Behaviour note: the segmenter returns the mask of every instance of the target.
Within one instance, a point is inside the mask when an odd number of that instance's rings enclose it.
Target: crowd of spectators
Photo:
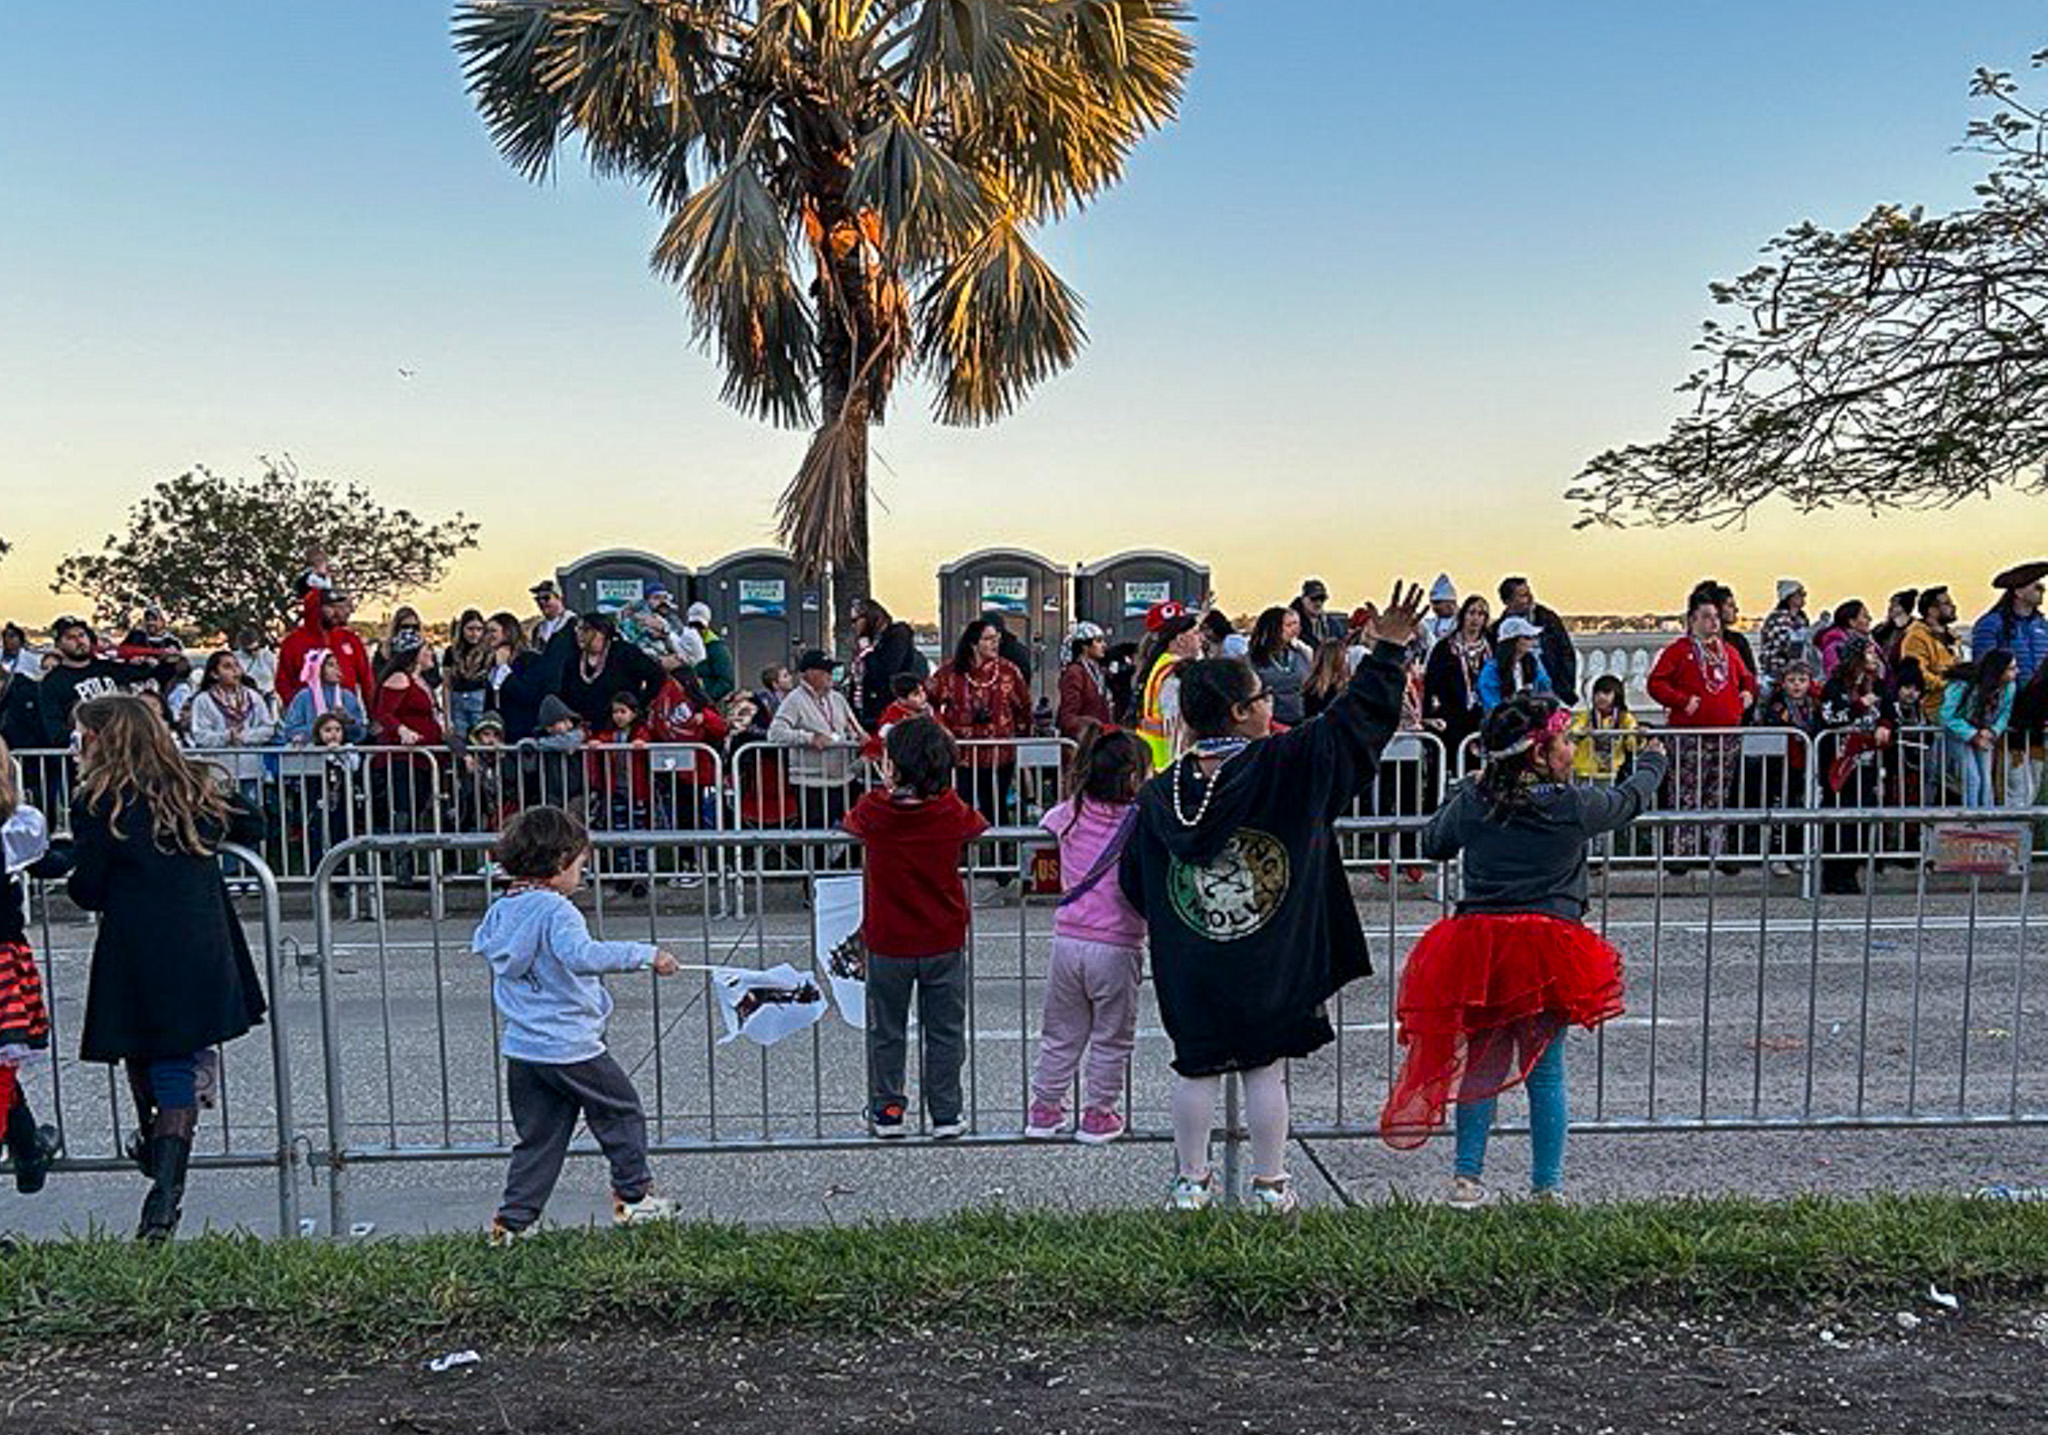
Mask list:
[[[293,622],[274,652],[251,630],[194,662],[155,606],[113,642],[76,617],[58,618],[40,651],[16,623],[0,628],[0,736],[17,754],[71,747],[71,713],[83,699],[120,691],[150,694],[179,738],[214,761],[254,804],[274,753],[307,748],[371,791],[401,831],[441,799],[461,822],[488,830],[525,797],[578,804],[596,824],[699,826],[717,798],[736,800],[742,820],[823,828],[841,819],[892,722],[929,713],[962,743],[958,793],[990,823],[1014,821],[1018,741],[1119,725],[1137,731],[1161,766],[1180,746],[1174,668],[1195,656],[1243,657],[1272,697],[1279,726],[1312,721],[1342,690],[1375,637],[1371,605],[1340,611],[1318,578],[1243,626],[1219,610],[1160,603],[1134,646],[1085,621],[1070,630],[1036,704],[1030,649],[996,614],[974,619],[935,665],[921,653],[913,629],[872,599],[856,609],[848,662],[811,650],[741,686],[730,644],[703,603],[684,605],[659,587],[613,614],[574,614],[551,580],[533,585],[531,615],[464,609],[434,642],[415,607],[400,607],[367,643],[341,573],[316,553],[299,583]],[[2048,619],[2042,612],[2043,563],[1999,574],[1996,600],[1966,632],[1948,586],[1891,593],[1883,620],[1855,597],[1812,615],[1803,583],[1784,580],[1760,626],[1746,633],[1734,591],[1708,579],[1688,595],[1684,631],[1656,657],[1631,714],[1628,689],[1610,674],[1581,695],[1578,651],[1564,621],[1520,574],[1473,594],[1440,576],[1409,654],[1405,729],[1433,735],[1455,765],[1490,710],[1518,692],[1546,693],[1577,710],[1584,777],[1625,776],[1637,718],[1695,736],[1673,744],[1672,800],[1681,807],[1720,808],[1737,796],[1804,791],[1807,752],[1819,752],[1821,801],[1853,805],[1944,797],[1974,805],[2038,796],[2048,693]],[[1813,738],[1777,760],[1746,758],[1739,730],[1760,725]],[[1901,757],[1898,733],[1928,728],[1943,779]],[[1707,828],[1674,833],[1675,855],[1715,857],[1717,837]],[[681,744],[696,752],[673,760],[637,751]]]

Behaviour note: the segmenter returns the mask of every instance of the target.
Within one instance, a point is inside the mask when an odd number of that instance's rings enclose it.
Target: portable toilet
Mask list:
[[[1211,568],[1178,554],[1156,550],[1133,550],[1077,567],[1074,580],[1074,610],[1076,621],[1091,621],[1109,633],[1111,642],[1142,641],[1146,614],[1156,604],[1173,599],[1198,612],[1210,596]]]
[[[966,625],[985,615],[1001,615],[1008,631],[1023,643],[1030,658],[1033,695],[1051,698],[1057,691],[1060,650],[1068,623],[1067,574],[1042,556],[1017,549],[985,549],[949,563],[939,570],[941,648],[948,659]]]
[[[697,570],[696,598],[711,608],[714,628],[730,643],[741,688],[753,689],[762,670],[772,664],[790,665],[804,648],[825,647],[829,604],[824,582],[805,582],[796,563],[786,551],[762,548],[735,553]]]
[[[580,614],[613,614],[631,603],[639,601],[655,588],[667,588],[679,608],[689,602],[691,573],[688,568],[646,551],[620,548],[593,553],[558,568],[555,578],[569,609]]]

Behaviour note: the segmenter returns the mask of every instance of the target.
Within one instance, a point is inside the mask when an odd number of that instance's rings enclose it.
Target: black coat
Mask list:
[[[594,679],[584,678],[580,652],[571,658],[556,692],[593,732],[612,727],[611,706],[615,695],[629,692],[637,702],[639,712],[644,716],[667,675],[657,662],[636,646],[615,640],[607,648],[603,665]]]
[[[879,727],[881,715],[894,699],[893,681],[900,674],[910,674],[922,680],[929,676],[929,664],[916,648],[914,630],[905,622],[897,621],[888,625],[860,660],[858,679],[859,698],[856,714],[865,730],[873,732]]]
[[[1443,727],[1435,728],[1454,767],[1466,738],[1481,730],[1486,712],[1477,700],[1476,677],[1469,683],[1454,640],[1447,638],[1437,642],[1431,649],[1425,665],[1423,689],[1423,714],[1426,722],[1441,722]]]
[[[1173,1070],[1190,1077],[1253,1069],[1282,1058],[1303,1057],[1334,1039],[1323,1003],[1345,983],[1372,972],[1366,941],[1332,826],[1373,783],[1383,750],[1398,728],[1405,677],[1403,648],[1380,642],[1362,662],[1344,693],[1313,721],[1257,742],[1216,771],[1213,799],[1185,764],[1176,764],[1142,788],[1136,824],[1119,860],[1120,890],[1147,921],[1154,986],[1161,1018],[1174,1046]],[[1203,814],[1192,829],[1183,819]]]
[[[0,731],[0,739],[11,749],[25,751],[45,747],[46,741],[39,699],[38,681],[21,675],[0,673]]]
[[[82,798],[72,804],[73,866],[66,889],[77,906],[102,914],[92,956],[80,1052],[85,1061],[170,1058],[196,1053],[245,1033],[263,1017],[267,1006],[246,938],[231,906],[217,859],[161,850],[152,838],[150,812],[140,802],[121,812],[116,835],[101,808],[88,811]],[[263,820],[237,799],[231,799],[228,832],[202,835],[244,844],[261,842]]]

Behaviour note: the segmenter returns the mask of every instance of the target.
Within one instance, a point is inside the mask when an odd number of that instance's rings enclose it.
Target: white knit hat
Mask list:
[[[1454,602],[1458,596],[1456,588],[1448,574],[1444,573],[1439,575],[1430,589],[1429,596],[1431,602]]]
[[[1787,578],[1779,578],[1776,583],[1776,594],[1778,601],[1782,602],[1794,593],[1804,591],[1805,585],[1799,580]]]

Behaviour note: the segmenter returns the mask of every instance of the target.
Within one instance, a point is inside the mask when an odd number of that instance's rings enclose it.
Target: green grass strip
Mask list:
[[[1692,1201],[1561,1208],[1515,1205],[1470,1215],[1412,1203],[1309,1213],[1293,1226],[1218,1211],[1190,1219],[1151,1213],[1071,1215],[982,1210],[931,1221],[765,1231],[702,1223],[622,1232],[566,1229],[499,1251],[477,1236],[402,1237],[347,1245],[213,1236],[156,1250],[110,1239],[30,1244],[0,1259],[0,1345],[184,1337],[216,1331],[322,1348],[388,1347],[437,1337],[540,1339],[570,1331],[722,1326],[764,1331],[860,1332],[939,1326],[992,1332],[1090,1328],[1109,1324],[1218,1322],[1250,1326],[1299,1317],[1371,1327],[1450,1311],[1514,1315],[1635,1305],[1733,1307],[1880,1297],[1910,1306],[1932,1283],[1978,1298],[2048,1291],[2048,1207],[1932,1196],[1864,1200]]]

